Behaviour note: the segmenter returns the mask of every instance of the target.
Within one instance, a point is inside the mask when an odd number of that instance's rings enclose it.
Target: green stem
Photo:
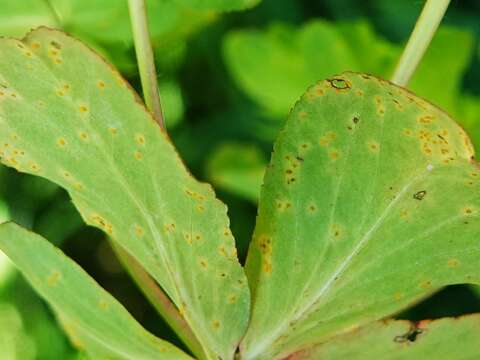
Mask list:
[[[160,100],[155,65],[150,37],[148,29],[148,25],[144,0],[128,0],[130,16],[136,54],[139,70],[143,93],[147,108],[152,112],[153,116],[162,128],[165,128],[162,110]]]
[[[175,332],[183,343],[187,346],[198,359],[205,359],[206,357],[201,345],[189,326],[170,299],[158,285],[149,275],[139,263],[118,245],[112,241],[111,244],[114,251],[122,264],[147,298],[157,311]]]
[[[450,0],[427,0],[424,7],[399,61],[392,77],[391,81],[396,84],[402,86],[406,86],[410,80],[412,76],[430,43],[448,7]]]

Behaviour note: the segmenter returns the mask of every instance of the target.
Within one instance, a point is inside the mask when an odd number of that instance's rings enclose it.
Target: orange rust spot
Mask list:
[[[424,281],[420,283],[420,287],[423,289],[426,289],[432,286],[432,285],[431,281],[427,280],[428,281]]]
[[[204,269],[207,269],[208,267],[208,261],[205,259],[200,259],[199,262],[200,266]]]
[[[380,148],[380,144],[378,142],[374,141],[369,141],[367,144],[369,149],[373,152],[378,152],[379,148]]]
[[[202,205],[197,205],[196,207],[199,212],[203,212],[205,211],[205,207]]]
[[[117,135],[118,131],[117,128],[110,127],[108,130],[109,131],[111,135]]]
[[[142,237],[144,234],[145,233],[143,228],[140,225],[136,224],[135,224],[134,228],[134,232],[137,237]]]
[[[29,46],[33,49],[35,49],[35,50],[40,48],[40,44],[36,42],[34,42]]]
[[[52,287],[57,285],[61,279],[61,277],[62,277],[60,272],[56,270],[53,270],[47,278],[47,284]]]
[[[100,309],[105,311],[106,310],[109,308],[109,303],[105,300],[103,299],[98,302],[98,305]]]
[[[213,322],[212,320],[212,327],[214,330],[218,330],[220,327],[220,322],[218,320],[214,320]]]
[[[106,86],[105,82],[101,80],[97,82],[97,86],[98,88],[103,90]]]
[[[452,258],[447,261],[447,267],[452,268],[454,268],[458,267],[460,263],[458,259]]]
[[[66,146],[67,143],[65,139],[64,138],[60,138],[57,140],[57,144],[62,147]]]
[[[88,108],[84,105],[80,105],[82,106],[79,106],[78,110],[80,111],[78,112],[84,113],[88,112]]]
[[[258,237],[257,244],[259,249],[262,254],[266,255],[270,255],[272,252],[272,238],[267,235],[262,235]]]
[[[84,141],[87,141],[89,138],[88,134],[85,132],[80,132],[79,135],[80,139]]]
[[[140,151],[136,150],[138,151],[135,151],[134,155],[137,160],[141,160],[143,156],[143,155]]]
[[[264,273],[271,274],[272,272],[272,264],[270,262],[266,261],[263,264],[262,269]]]
[[[229,295],[227,299],[229,304],[235,304],[237,300],[237,295],[233,294]]]
[[[336,139],[337,135],[333,132],[331,131],[326,133],[320,138],[319,142],[320,146],[329,146],[331,142],[332,142]]]
[[[402,293],[398,292],[394,294],[394,299],[398,301],[402,299],[403,296]]]
[[[433,115],[423,115],[417,118],[417,122],[421,124],[430,124],[434,122],[435,118]]]
[[[135,135],[135,140],[138,144],[143,145],[145,144],[145,136],[143,134],[139,134],[139,133]]]
[[[335,161],[340,157],[340,153],[339,151],[335,149],[335,150],[330,151],[329,156],[331,160]]]

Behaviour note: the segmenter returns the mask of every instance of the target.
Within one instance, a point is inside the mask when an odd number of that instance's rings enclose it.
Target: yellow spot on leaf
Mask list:
[[[61,273],[57,270],[53,270],[47,278],[47,284],[52,287],[57,285],[61,279]]]
[[[447,261],[447,266],[450,268],[454,268],[458,267],[460,263],[458,259],[452,258]]]

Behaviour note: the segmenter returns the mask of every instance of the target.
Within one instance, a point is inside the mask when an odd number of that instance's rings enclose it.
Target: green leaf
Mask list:
[[[348,359],[352,360],[383,359],[387,360],[416,359],[443,359],[447,360],[458,359],[474,359],[480,357],[480,314],[476,314],[457,318],[448,318],[432,321],[422,321],[417,324],[406,321],[395,321],[377,322],[334,338],[327,342],[295,354],[295,360],[322,359]]]
[[[195,9],[202,10],[232,11],[235,10],[243,10],[254,6],[258,4],[261,0],[174,0],[178,3]]]
[[[225,38],[224,51],[226,62],[235,79],[244,91],[274,115],[285,116],[292,105],[314,79],[322,79],[333,73],[338,73],[348,70],[361,70],[365,72],[377,72],[377,67],[384,68],[386,61],[392,58],[381,39],[377,37],[366,23],[361,22],[340,28],[327,21],[313,21],[299,28],[280,24],[273,25],[266,31],[243,30],[231,33]]]
[[[462,80],[465,72],[472,58],[474,50],[474,36],[470,32],[452,27],[448,27],[444,26],[439,28],[412,79],[408,87],[413,91],[438,105],[456,117],[461,114],[461,108],[457,102],[463,95],[461,91]],[[448,74],[448,76],[439,76],[439,74]]]
[[[47,300],[54,310],[76,347],[85,350],[94,358],[137,359],[191,359],[186,354],[169,343],[155,337],[140,326],[120,303],[119,303],[76,264],[43,238],[24,229],[13,223],[0,224],[0,249],[5,252],[29,281],[39,294]]]
[[[3,163],[18,170],[47,178],[66,189],[86,222],[103,230],[141,264],[161,286],[179,309],[210,357],[231,358],[247,325],[249,306],[249,292],[244,272],[237,259],[234,240],[230,230],[225,205],[216,199],[211,186],[198,182],[190,175],[167,137],[118,73],[81,43],[57,31],[41,28],[29,34],[23,41],[3,38],[0,42],[0,137],[2,146],[0,154]]]
[[[259,148],[250,145],[231,143],[226,143],[217,148],[209,160],[207,166],[208,177],[214,185],[232,192],[257,203],[265,170],[266,164],[263,154]]]
[[[260,200],[257,222],[247,261],[247,272],[252,288],[253,307],[250,326],[241,348],[245,359],[276,359],[346,330],[387,316],[402,309],[448,283],[480,283],[478,234],[480,229],[480,171],[473,159],[473,149],[464,131],[442,111],[404,89],[367,75],[346,73],[318,83],[310,88],[296,105],[274,147],[274,153],[266,174]]]
[[[4,36],[21,36],[31,29],[41,25],[48,26],[55,26],[56,24],[54,16],[50,10],[46,1],[26,0],[22,1],[10,0],[3,0],[1,4],[2,10],[0,13],[0,34]]]
[[[243,30],[229,34],[225,39],[224,50],[227,65],[240,87],[256,101],[275,115],[284,115],[312,80],[324,78],[332,74],[347,71],[360,71],[388,78],[401,53],[401,47],[386,41],[376,34],[368,23],[364,21],[341,23],[334,24],[327,21],[315,21],[298,28],[278,24],[265,31]],[[460,86],[463,74],[471,59],[474,48],[473,36],[470,32],[443,25],[438,31],[411,82],[410,88],[458,116],[462,109],[455,103],[460,96]],[[448,72],[448,77],[437,75]]]

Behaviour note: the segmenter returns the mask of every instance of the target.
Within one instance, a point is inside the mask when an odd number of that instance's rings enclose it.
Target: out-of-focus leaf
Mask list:
[[[261,195],[256,226],[247,261],[247,274],[252,285],[253,306],[250,326],[241,346],[245,359],[281,359],[294,352],[348,330],[391,315],[445,285],[461,283],[479,283],[480,175],[477,164],[472,162],[473,149],[465,132],[441,110],[401,88],[368,75],[347,73],[311,86],[295,107],[275,144],[271,163],[267,169]]]
[[[31,339],[26,333],[23,327],[23,324],[20,315],[14,306],[8,303],[0,303],[0,355],[3,360],[26,360],[35,359],[35,346]]]
[[[169,343],[155,337],[140,326],[120,303],[104,290],[77,265],[47,241],[39,236],[29,232],[12,223],[0,224],[0,249],[6,253],[41,296],[45,298],[54,310],[76,347],[86,351],[94,358],[137,359],[189,359],[190,357]]]
[[[13,265],[6,255],[0,251],[0,288],[4,286],[5,283],[10,279],[12,274],[14,270]],[[0,200],[0,223],[6,222],[6,221],[10,220],[10,215],[9,211],[8,206],[5,202]]]
[[[466,31],[450,27],[440,27],[418,67],[408,87],[410,89],[447,111],[452,115],[456,117],[460,115],[461,110],[457,103],[457,99],[463,96],[461,93],[461,84],[464,73],[472,58],[474,50],[474,38],[472,34]]]
[[[267,164],[265,159],[261,150],[253,145],[248,145],[233,143],[228,143],[222,145],[214,151],[207,164],[207,170],[208,178],[217,186],[232,192],[255,202],[258,200],[265,170]]]
[[[184,113],[184,106],[183,99],[180,87],[178,85],[175,81],[171,81],[159,80],[159,89],[161,96],[162,104],[162,108],[166,122],[167,129],[173,128],[182,122]]]
[[[47,1],[29,0],[24,0],[20,1],[14,0],[2,0],[1,4],[0,19],[0,35],[5,36],[13,36],[17,37],[22,36],[33,28],[43,25],[44,26],[53,26],[57,25],[53,14],[48,6]]]
[[[250,8],[258,4],[262,0],[173,0],[180,4],[201,10],[211,10],[224,11],[241,10],[245,9]]]
[[[253,30],[244,30],[231,33],[225,38],[224,51],[226,62],[239,85],[255,100],[275,115],[286,116],[289,109],[313,79],[319,79],[338,72],[355,68],[355,60],[341,36],[332,24],[324,21],[315,21],[298,30],[292,26],[278,24],[271,27],[265,32]]]
[[[253,31],[243,30],[229,34],[225,39],[224,48],[226,62],[234,78],[244,91],[256,101],[274,114],[283,116],[312,80],[322,78],[348,70],[361,71],[388,79],[401,53],[401,47],[387,42],[377,35],[365,21],[335,24],[325,21],[315,21],[298,28],[278,24],[265,31]],[[460,88],[463,74],[473,54],[473,37],[469,32],[446,26],[440,28],[413,78],[409,88],[457,116],[461,113],[457,99],[461,97]]]
[[[250,298],[245,275],[237,259],[235,246],[224,204],[217,200],[210,186],[196,181],[183,165],[172,144],[119,74],[80,42],[58,31],[43,28],[32,32],[22,41],[7,39],[0,40],[0,137],[4,145],[0,153],[2,162],[21,171],[47,178],[66,189],[86,222],[101,229],[138,261],[162,287],[179,309],[209,356],[231,357],[247,325]]]
[[[480,357],[480,315],[476,314],[457,318],[448,318],[432,321],[422,321],[418,324],[414,324],[408,321],[389,321],[377,322],[355,330],[309,349],[295,353],[291,359],[300,360],[322,359],[327,360],[345,359],[358,360],[380,359],[391,360],[428,359],[450,360],[459,359],[475,359]]]

